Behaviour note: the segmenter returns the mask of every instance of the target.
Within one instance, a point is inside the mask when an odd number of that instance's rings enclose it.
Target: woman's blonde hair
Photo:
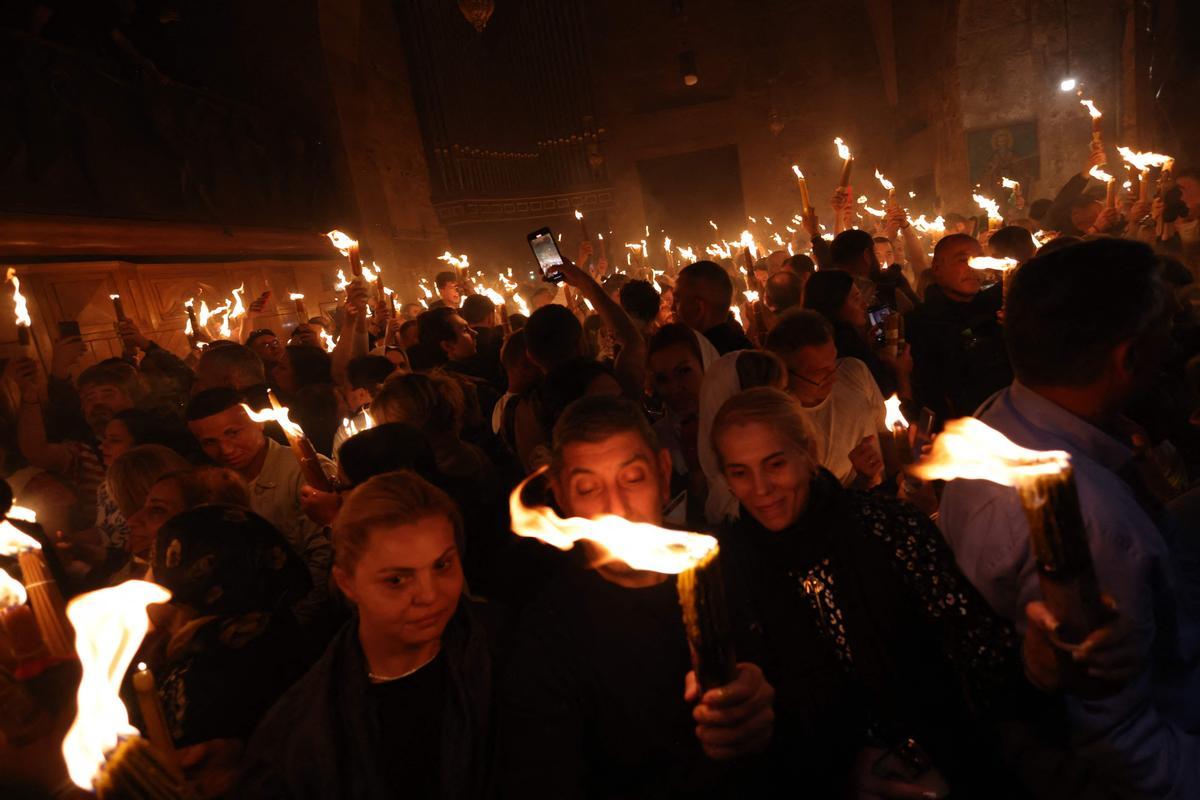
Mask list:
[[[213,466],[201,466],[172,471],[161,475],[154,483],[170,480],[175,483],[188,509],[205,504],[218,503],[250,508],[249,491],[248,485],[243,477],[231,469]]]
[[[712,446],[722,466],[725,460],[717,443],[723,433],[734,426],[758,423],[771,427],[780,438],[816,462],[815,437],[811,424],[800,411],[800,404],[789,394],[774,387],[760,387],[747,390],[733,396],[725,402],[715,416],[710,433]]]
[[[165,474],[190,467],[186,460],[168,447],[156,444],[145,444],[132,447],[112,461],[106,473],[106,479],[110,495],[123,515],[128,518],[142,507],[151,488]]]
[[[347,572],[353,571],[365,547],[371,531],[379,526],[411,523],[426,517],[441,516],[450,521],[454,530],[456,543],[461,553],[464,547],[462,518],[456,505],[447,494],[415,473],[407,470],[400,470],[375,476],[362,483],[347,495],[338,513],[332,531],[335,564]]]

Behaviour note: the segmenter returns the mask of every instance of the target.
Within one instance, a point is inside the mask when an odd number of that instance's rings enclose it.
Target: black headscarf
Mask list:
[[[164,523],[158,534],[153,570],[155,581],[171,591],[173,603],[186,606],[202,616],[235,616],[259,612],[272,614],[286,610],[309,591],[311,583],[308,571],[280,533],[265,519],[247,509],[231,505],[213,504],[201,506],[177,515]]]
[[[312,581],[303,563],[272,524],[251,511],[233,505],[215,504],[196,507],[167,520],[158,533],[153,569],[154,580],[172,592],[171,603],[189,610],[193,617],[169,638],[163,660],[154,666],[160,677],[158,688],[170,732],[179,747],[218,738],[245,738],[282,692],[308,666],[302,634],[290,607],[307,594]]]

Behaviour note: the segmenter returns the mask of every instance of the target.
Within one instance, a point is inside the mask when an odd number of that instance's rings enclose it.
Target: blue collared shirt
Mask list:
[[[1197,731],[1197,701],[1178,703],[1180,697],[1196,698],[1200,685],[1195,671],[1180,667],[1193,659],[1180,651],[1181,638],[1176,611],[1170,556],[1165,538],[1118,472],[1132,461],[1133,451],[1117,439],[1016,381],[987,402],[977,416],[1017,444],[1034,450],[1065,450],[1070,454],[1084,523],[1099,585],[1134,623],[1136,633],[1149,654],[1146,669],[1112,697],[1099,701],[1067,700],[1074,744],[1079,752],[1093,757],[1139,794],[1155,797],[1200,797],[1200,740],[1186,731]],[[940,525],[961,569],[997,612],[1024,630],[1026,603],[1041,597],[1034,556],[1030,549],[1028,525],[1014,489],[985,481],[957,480],[947,485],[940,507]],[[1181,694],[1167,698],[1166,683]],[[1163,673],[1184,670],[1163,682]],[[1163,652],[1170,653],[1169,664],[1161,663]]]

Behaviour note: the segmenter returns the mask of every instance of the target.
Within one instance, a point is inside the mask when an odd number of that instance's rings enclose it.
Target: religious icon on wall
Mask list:
[[[1003,177],[1019,182],[1028,191],[1040,174],[1040,164],[1036,121],[1028,120],[981,128],[966,131],[971,186],[979,185],[985,195],[994,196],[999,199],[1003,190],[1001,185]]]

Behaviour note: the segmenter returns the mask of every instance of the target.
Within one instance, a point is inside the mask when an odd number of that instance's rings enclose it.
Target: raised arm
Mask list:
[[[608,295],[596,280],[570,261],[565,259],[562,270],[566,284],[576,289],[592,306],[612,333],[615,341],[621,345],[621,350],[614,363],[614,371],[626,395],[631,399],[639,402],[644,391],[646,351],[645,342],[639,330],[621,306]]]
[[[20,390],[20,406],[17,417],[17,440],[20,451],[30,464],[60,474],[68,473],[73,462],[72,453],[66,445],[49,442],[46,435],[42,405],[46,396],[38,365],[32,358],[21,358],[9,363],[9,377],[16,382]]]

